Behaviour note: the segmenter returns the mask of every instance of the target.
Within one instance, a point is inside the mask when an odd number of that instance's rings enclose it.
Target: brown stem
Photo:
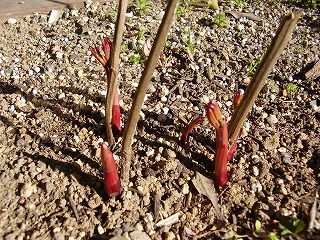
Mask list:
[[[287,16],[282,20],[275,36],[272,41],[259,66],[251,81],[246,90],[242,100],[238,108],[236,108],[229,123],[228,130],[229,128],[229,138],[232,142],[235,140],[236,136],[244,122],[247,116],[249,111],[252,107],[254,102],[262,88],[267,78],[275,64],[280,55],[291,38],[291,35],[295,27],[298,20],[302,13],[302,11],[298,11]]]
[[[131,157],[131,148],[133,140],[134,133],[139,119],[140,113],[144,100],[145,95],[149,85],[151,78],[164,45],[170,28],[175,15],[179,0],[169,0],[166,10],[153,45],[148,58],[141,78],[137,89],[134,96],[132,107],[129,114],[127,123],[125,127],[124,133],[123,148],[123,159],[121,171],[121,177],[125,186],[129,181],[129,172]]]
[[[116,24],[115,33],[112,46],[112,53],[110,57],[110,70],[108,73],[108,85],[106,102],[105,107],[105,115],[107,135],[107,140],[110,145],[114,144],[114,139],[112,129],[112,110],[113,100],[116,84],[116,78],[119,72],[120,50],[123,33],[124,33],[125,17],[127,6],[128,0],[120,0],[118,8],[118,12]]]

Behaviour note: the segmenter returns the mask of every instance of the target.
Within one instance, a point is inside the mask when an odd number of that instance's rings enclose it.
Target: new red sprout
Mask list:
[[[112,129],[114,133],[119,133],[121,130],[121,119],[119,103],[118,97],[118,93],[117,89],[115,89],[113,102],[112,111]]]
[[[188,136],[192,129],[202,122],[203,120],[203,116],[201,115],[199,116],[190,122],[184,129],[181,136],[181,144],[184,146],[186,146],[188,138]]]
[[[102,64],[105,69],[108,77],[110,73],[110,57],[111,53],[112,43],[109,38],[106,38],[102,40],[102,53],[100,50],[97,46],[91,47],[91,51],[95,58]],[[115,89],[113,98],[112,115],[112,119],[111,123],[112,127],[114,133],[119,133],[121,130],[121,119],[119,103],[118,91],[119,90]]]
[[[205,107],[207,117],[212,126],[216,129],[216,149],[215,162],[214,181],[216,186],[221,186],[221,187],[225,185],[227,181],[227,164],[228,142],[228,129],[224,119],[223,118],[220,109],[216,101],[210,101]]]
[[[115,197],[119,195],[121,191],[121,186],[116,163],[112,153],[109,148],[105,142],[101,142],[100,144],[101,148],[101,159],[103,167],[104,184],[104,188],[107,194],[112,197]]]
[[[234,154],[236,149],[236,144],[237,146],[238,139],[241,133],[241,129],[237,134],[237,135],[228,152],[228,153],[227,157],[228,161],[232,160]],[[243,97],[244,91],[245,90],[240,89],[235,93],[234,94],[234,98],[233,102],[234,108],[235,110],[239,105]]]

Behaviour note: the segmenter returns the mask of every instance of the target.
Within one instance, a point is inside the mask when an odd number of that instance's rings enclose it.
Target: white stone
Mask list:
[[[242,24],[238,24],[237,26],[237,30],[242,31],[244,29],[244,25]]]
[[[16,24],[17,23],[17,19],[13,18],[10,18],[6,21],[10,24]]]
[[[311,107],[314,111],[318,111],[319,109],[319,107],[317,105],[317,100],[313,100],[311,101],[310,102]]]
[[[38,66],[34,68],[35,72],[39,73],[41,69],[40,70],[40,66],[39,68]]]
[[[259,170],[257,166],[253,166],[253,172],[254,176],[258,176],[259,174]]]
[[[36,186],[35,186],[30,183],[26,183],[21,189],[20,194],[21,197],[26,198],[30,197],[32,194],[36,192]]]
[[[189,186],[186,182],[185,185],[184,183],[181,189],[182,194],[186,195],[187,194],[189,193]]]
[[[267,119],[270,124],[276,124],[278,121],[277,117],[275,115],[271,114],[270,114],[268,118],[269,119]]]
[[[105,231],[101,225],[100,224],[97,228],[98,233],[101,235],[105,232]]]
[[[162,96],[161,98],[161,102],[167,102],[167,97],[166,96]]]
[[[278,152],[284,153],[288,151],[287,150],[285,147],[280,147],[278,150]]]
[[[169,110],[169,108],[168,107],[164,107],[162,110],[165,115],[168,114]]]

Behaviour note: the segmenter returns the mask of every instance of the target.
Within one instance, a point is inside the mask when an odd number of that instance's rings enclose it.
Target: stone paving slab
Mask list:
[[[84,6],[84,0],[0,0],[0,19],[3,20],[10,18],[20,17],[37,12],[45,12],[45,13],[49,12],[53,9],[58,10],[66,8],[71,8],[76,7],[78,8]],[[93,1],[105,2],[111,0],[95,0]]]

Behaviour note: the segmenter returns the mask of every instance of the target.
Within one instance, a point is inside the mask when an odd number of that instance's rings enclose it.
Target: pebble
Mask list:
[[[311,101],[310,102],[311,107],[314,111],[318,111],[319,109],[318,105],[317,104],[317,100],[313,100]]]
[[[284,155],[282,159],[283,162],[287,164],[291,164],[292,160],[291,162],[291,159],[289,155]]]
[[[253,172],[254,176],[259,176],[259,170],[257,166],[253,166]]]
[[[185,185],[184,183],[181,189],[182,194],[186,195],[187,194],[189,193],[189,186],[186,182]]]
[[[262,186],[260,182],[254,182],[253,184],[252,182],[251,188],[253,192],[261,192],[262,190]]]
[[[167,118],[165,114],[159,114],[157,118],[158,121],[163,123],[166,122]]]
[[[40,66],[39,68],[38,66],[34,68],[35,72],[39,73],[41,71]]]
[[[238,24],[237,26],[237,30],[242,31],[244,29],[244,25],[242,24]]]
[[[169,108],[168,107],[164,107],[162,110],[165,115],[167,115],[169,112]]]
[[[136,231],[132,231],[134,232],[129,233],[131,240],[151,240],[149,236],[144,232]]]
[[[37,192],[37,190],[36,186],[35,186],[30,183],[26,183],[26,185],[25,183],[21,189],[20,193],[20,197],[25,198],[29,198],[32,194]]]
[[[267,119],[267,121],[271,124],[276,124],[278,121],[277,117],[274,115],[272,114],[271,113]]]
[[[7,23],[12,24],[16,24],[17,23],[17,19],[13,18],[9,18],[7,21]]]
[[[279,149],[278,147],[278,152],[282,153],[286,153],[287,151],[288,150],[284,147],[280,147]]]
[[[100,235],[104,234],[105,231],[101,225],[98,225],[97,230],[99,235],[100,233]]]
[[[173,150],[169,149],[165,149],[163,153],[163,156],[166,158],[172,159],[176,158],[176,154]]]
[[[166,96],[162,96],[161,98],[161,102],[167,102],[167,97]]]
[[[169,231],[166,235],[165,240],[171,240],[175,239],[175,234],[171,231]]]

